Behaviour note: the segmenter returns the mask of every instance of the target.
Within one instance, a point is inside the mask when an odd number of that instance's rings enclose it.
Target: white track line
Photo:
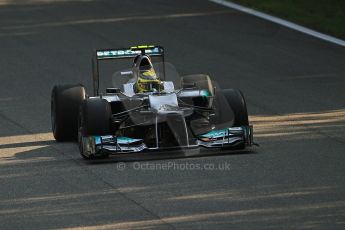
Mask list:
[[[337,44],[341,46],[345,46],[345,41],[329,35],[321,33],[316,31],[299,25],[282,19],[277,17],[272,16],[243,6],[238,4],[223,0],[208,0],[211,2],[215,3],[234,9],[248,14],[253,15],[266,20],[276,23],[294,30],[307,34],[312,36],[332,43]]]

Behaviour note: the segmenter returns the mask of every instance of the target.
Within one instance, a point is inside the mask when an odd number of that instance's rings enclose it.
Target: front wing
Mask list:
[[[90,136],[82,138],[82,154],[86,156],[100,156],[105,154],[123,154],[154,151],[161,150],[167,150],[176,149],[176,147],[157,147],[151,148],[146,145],[142,139],[136,139],[125,137],[107,135],[109,136]],[[253,126],[243,126],[241,127],[233,127],[220,130],[216,130],[200,135],[192,140],[193,144],[177,147],[184,149],[193,148],[197,147],[227,149],[235,148],[239,146],[253,146]]]

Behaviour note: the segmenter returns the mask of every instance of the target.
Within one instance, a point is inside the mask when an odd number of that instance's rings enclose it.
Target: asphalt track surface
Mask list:
[[[254,17],[206,1],[184,0],[78,1],[28,1],[0,0],[0,229],[7,229],[166,229],[344,229],[345,223],[345,77],[345,49]],[[54,84],[71,83],[83,83],[91,94],[90,58],[93,48],[123,47],[144,43],[164,45],[168,61],[174,63],[181,73],[208,73],[224,88],[232,87],[241,89],[246,96],[251,122],[255,127],[256,140],[261,146],[245,153],[219,153],[215,155],[173,159],[173,156],[146,156],[142,159],[114,158],[99,163],[89,163],[81,159],[74,143],[55,143],[50,128],[50,91]],[[202,167],[213,165],[216,170],[182,170],[187,164]],[[170,164],[169,170],[151,168]]]

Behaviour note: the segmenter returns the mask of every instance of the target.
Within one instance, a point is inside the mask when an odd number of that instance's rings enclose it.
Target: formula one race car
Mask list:
[[[58,85],[53,87],[51,101],[51,112],[52,128],[54,136],[57,141],[65,141],[78,140],[80,152],[85,159],[110,156],[108,154],[118,154],[178,149],[183,150],[196,147],[227,149],[242,149],[253,144],[253,127],[249,125],[246,105],[243,95],[239,90],[231,89],[219,89],[207,74],[196,74],[179,77],[177,72],[171,64],[164,62],[164,49],[160,46],[137,46],[132,48],[101,50],[95,51],[93,57],[93,80],[94,96],[87,96],[83,85]],[[113,86],[104,90],[101,94],[100,67],[104,60],[116,62],[123,60],[131,60],[132,64],[129,68],[114,73],[112,77]]]

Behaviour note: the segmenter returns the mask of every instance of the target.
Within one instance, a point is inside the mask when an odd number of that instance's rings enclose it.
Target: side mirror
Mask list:
[[[109,94],[119,94],[121,92],[120,88],[106,88],[106,93]]]
[[[184,82],[182,86],[184,88],[195,88],[196,87],[196,83],[194,82],[187,82],[189,83],[185,82]]]

